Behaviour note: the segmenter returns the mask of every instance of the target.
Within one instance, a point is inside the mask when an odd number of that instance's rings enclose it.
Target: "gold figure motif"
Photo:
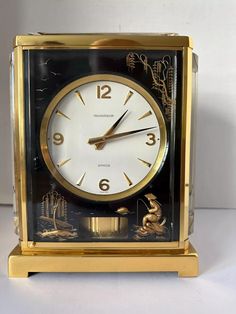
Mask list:
[[[160,60],[155,60],[151,66],[148,62],[147,55],[130,52],[126,57],[126,63],[128,67],[131,72],[136,68],[136,63],[141,63],[143,66],[145,72],[147,75],[149,71],[152,78],[152,89],[156,90],[161,100],[167,120],[171,120],[172,112],[172,108],[176,103],[174,96],[174,68],[171,63],[171,57],[167,55]]]
[[[51,191],[43,196],[41,206],[41,215],[39,219],[42,231],[37,232],[37,235],[43,238],[57,239],[61,241],[68,239],[76,238],[78,235],[76,229],[74,229],[72,225],[68,223],[67,218],[67,203],[63,196],[55,191]],[[44,224],[50,224],[50,230],[44,228]]]
[[[167,219],[162,217],[162,213],[161,206],[156,199],[156,196],[151,193],[145,195],[149,202],[150,207],[151,208],[147,207],[149,213],[144,216],[142,222],[142,226],[138,226],[136,232],[135,239],[138,240],[151,236],[161,236],[165,233],[166,229],[165,224]]]

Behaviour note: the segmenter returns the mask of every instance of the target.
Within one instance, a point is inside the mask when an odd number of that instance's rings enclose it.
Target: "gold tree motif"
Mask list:
[[[41,204],[41,215],[45,217],[51,218],[54,216],[59,219],[61,218],[65,221],[67,222],[67,203],[63,196],[56,191],[55,190],[47,193],[43,196]]]
[[[152,89],[156,89],[157,93],[161,100],[163,107],[167,120],[171,120],[173,112],[173,106],[176,104],[174,96],[174,74],[175,76],[174,68],[171,63],[171,57],[167,55],[163,57],[163,58],[159,60],[155,60],[151,66],[148,62],[147,55],[130,52],[126,57],[126,64],[130,72],[134,71],[138,62],[143,65],[144,72],[147,74],[150,73],[152,80]]]
[[[50,226],[49,230],[42,227],[40,231],[36,232],[38,233],[36,234],[42,238],[46,238],[57,239],[62,241],[68,239],[72,239],[78,236],[76,229],[74,229],[72,225],[68,223],[67,218],[67,202],[61,194],[54,190],[47,192],[42,198],[41,207],[41,216],[39,217],[40,225],[47,224]]]

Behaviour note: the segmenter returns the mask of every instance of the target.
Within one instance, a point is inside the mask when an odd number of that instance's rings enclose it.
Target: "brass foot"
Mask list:
[[[137,253],[130,251],[125,254],[124,252],[108,253],[89,253],[63,252],[59,253],[47,252],[40,252],[23,254],[19,246],[16,247],[11,253],[9,257],[9,277],[22,278],[28,277],[29,273],[38,272],[177,272],[180,277],[193,277],[198,275],[198,257],[197,253],[190,243],[188,250],[183,253],[169,253],[144,251]]]

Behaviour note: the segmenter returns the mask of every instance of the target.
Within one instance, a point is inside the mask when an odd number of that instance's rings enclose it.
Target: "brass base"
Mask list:
[[[22,278],[28,277],[29,273],[42,272],[178,272],[179,277],[192,277],[198,275],[198,254],[190,243],[188,250],[184,253],[177,254],[177,253],[155,253],[132,254],[130,251],[129,254],[87,254],[53,253],[40,252],[34,253],[28,253],[24,256],[19,246],[19,245],[11,252],[8,263],[9,269],[9,277]]]

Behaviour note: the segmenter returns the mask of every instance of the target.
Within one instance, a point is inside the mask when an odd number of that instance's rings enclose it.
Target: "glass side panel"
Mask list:
[[[99,241],[156,242],[177,241],[179,236],[179,202],[181,121],[182,85],[182,53],[175,51],[163,51],[95,50],[47,49],[24,51],[26,136],[27,156],[27,200],[29,240],[49,242],[54,241],[74,242]],[[143,171],[144,175],[154,170],[155,159],[159,152],[161,138],[154,132],[162,132],[156,119],[157,111],[161,112],[164,122],[162,128],[166,129],[167,140],[161,165],[155,175],[133,194],[113,201],[89,200],[77,194],[76,189],[94,191],[99,195],[109,195],[109,188],[123,189],[122,184],[126,185],[127,190],[137,184],[136,175]],[[97,142],[98,148],[90,154],[88,141],[103,134],[95,132],[99,125],[104,132],[110,128],[125,110],[130,111],[114,134],[137,129],[143,127],[156,127],[152,131],[131,136],[125,139],[108,142]],[[78,86],[72,84],[77,80],[94,74],[119,76],[121,80],[117,83],[108,79]],[[48,118],[48,130],[44,129],[46,145],[40,145],[40,131],[52,101],[54,106]],[[155,105],[148,109],[149,101],[144,97],[143,90],[153,98]],[[84,148],[78,149],[83,137],[87,138]],[[67,92],[60,99],[61,90],[68,87]],[[45,157],[46,146],[50,147],[47,161]],[[122,170],[114,178],[114,174],[120,166]],[[73,153],[76,149],[78,143],[77,157]],[[56,150],[63,155],[53,155]],[[98,153],[100,157],[94,158],[94,153]],[[152,156],[153,151],[154,162],[149,160]],[[89,130],[95,130],[90,136]],[[47,165],[54,165],[55,170]],[[131,144],[123,146],[122,142]],[[61,156],[57,161],[55,156]],[[133,162],[128,162],[132,156]],[[130,85],[125,84],[130,81]],[[140,88],[136,89],[137,84]]]
[[[14,136],[13,132],[15,121],[15,116],[14,97],[14,54],[13,51],[10,55],[10,102],[11,122],[12,126],[11,130],[12,134],[11,133],[12,145],[12,152],[14,151],[14,147],[15,141],[18,139],[14,139],[13,134]],[[19,235],[19,209],[17,205],[16,204],[16,199],[15,180],[15,171],[12,174],[13,190],[13,215],[15,231],[16,234]],[[14,153],[12,153],[12,161],[13,167],[14,169],[15,170],[15,162]]]
[[[198,61],[198,57],[197,55],[193,53],[193,62],[192,83],[192,109],[191,130],[191,151],[190,172],[190,184],[189,213],[189,235],[193,233],[194,219],[194,213],[195,201],[194,189],[195,167],[195,162],[196,148],[195,150],[196,142],[196,117],[197,95],[197,83]]]

